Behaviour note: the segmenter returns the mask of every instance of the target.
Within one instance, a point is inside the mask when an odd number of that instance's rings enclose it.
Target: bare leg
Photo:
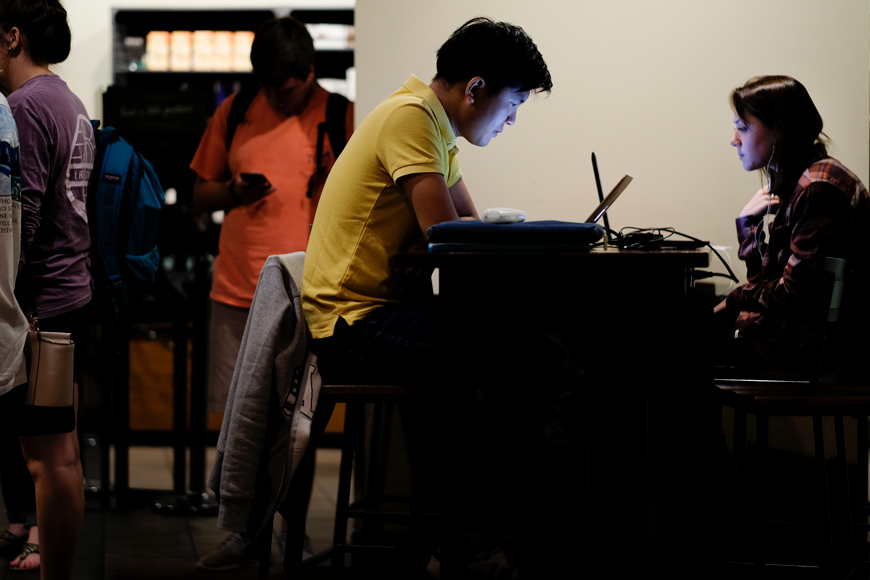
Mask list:
[[[21,436],[22,449],[35,484],[38,528],[41,539],[40,550],[42,557],[41,580],[67,580],[71,577],[84,514],[84,494],[83,475],[79,452],[77,433],[74,429],[71,433],[53,435]]]

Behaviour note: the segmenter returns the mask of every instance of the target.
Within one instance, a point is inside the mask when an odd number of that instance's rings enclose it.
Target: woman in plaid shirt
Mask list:
[[[816,314],[825,307],[821,280],[826,256],[856,260],[866,255],[868,225],[870,221],[870,202],[867,190],[856,175],[827,153],[822,119],[804,86],[789,76],[755,77],[731,93],[735,130],[732,142],[746,171],[760,170],[766,184],[751,197],[736,220],[740,256],[747,266],[747,282],[733,290],[713,311],[733,322],[733,339],[728,346],[734,362],[741,364],[790,365],[811,359],[806,355],[818,326]],[[763,228],[765,215],[774,214],[767,241]]]

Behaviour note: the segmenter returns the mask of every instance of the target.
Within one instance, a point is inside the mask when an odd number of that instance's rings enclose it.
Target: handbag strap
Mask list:
[[[35,285],[32,270],[32,265],[29,258],[29,253],[26,249],[24,253],[25,260],[24,267],[27,271],[26,277],[29,286],[29,290],[28,294],[30,302],[30,322],[31,330],[39,332],[38,317],[38,313],[36,305],[35,290]]]

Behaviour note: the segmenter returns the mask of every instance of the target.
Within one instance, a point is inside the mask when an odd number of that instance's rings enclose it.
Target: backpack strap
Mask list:
[[[248,108],[254,99],[260,91],[259,86],[250,84],[244,86],[237,92],[231,105],[227,120],[226,147],[228,152],[236,131],[238,127],[243,121]]]
[[[325,135],[329,135],[333,155],[337,158],[344,148],[346,143],[346,114],[349,103],[347,98],[337,93],[329,93],[324,122],[319,124],[315,160],[315,172],[309,180],[307,195],[308,199],[312,197],[317,179],[326,169],[321,166],[323,153]]]
[[[312,198],[314,178],[320,172],[324,143],[324,136],[328,133],[335,158],[342,152],[346,143],[346,116],[349,103],[347,98],[337,93],[330,93],[328,97],[325,118],[325,122],[319,125],[315,159],[317,168],[309,183],[307,196]],[[226,147],[228,152],[238,127],[244,119],[247,110],[259,91],[259,87],[253,85],[243,86],[236,95],[230,107],[227,120]]]
[[[346,143],[346,115],[349,102],[347,98],[340,94],[336,93],[330,93],[327,103],[326,112],[326,129],[328,133],[334,156],[337,158],[343,150]],[[322,154],[322,146],[318,152],[318,160]]]
[[[95,138],[99,143],[98,148],[103,150],[94,167],[96,192],[94,203],[94,227],[96,235],[92,242],[98,246],[98,250],[113,296],[118,296],[122,289],[122,280],[118,257],[125,249],[119,247],[119,217],[122,212],[123,191],[133,162],[133,149],[128,146],[112,146],[121,140],[113,126],[97,131]]]

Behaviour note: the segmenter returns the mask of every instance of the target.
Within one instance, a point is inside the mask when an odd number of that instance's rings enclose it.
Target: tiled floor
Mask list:
[[[217,580],[256,579],[258,574],[257,568],[231,572],[211,573],[196,570],[195,565],[198,558],[218,545],[227,533],[216,529],[216,515],[175,516],[158,513],[153,509],[154,501],[178,500],[172,494],[146,490],[172,490],[172,454],[170,449],[158,447],[137,447],[130,450],[130,485],[137,497],[142,496],[141,507],[101,509],[98,498],[88,496],[83,533],[79,546],[74,580],[212,579]],[[339,450],[326,448],[318,450],[315,482],[307,522],[307,528],[315,553],[330,546],[334,505],[337,491]],[[7,560],[0,560],[0,580],[37,580],[38,572],[7,572]],[[273,542],[273,562],[269,578],[280,578],[281,550]],[[293,578],[324,578],[325,571],[314,570],[308,575]],[[205,463],[210,467],[213,460],[212,448]],[[0,513],[0,523],[6,528],[5,514]],[[343,574],[342,578],[365,578]]]
[[[168,492],[160,492],[172,488],[173,459],[171,449],[162,447],[132,447],[130,451],[130,485],[136,500],[122,510],[114,506],[103,510],[98,495],[88,495],[83,532],[78,549],[74,580],[149,580],[153,579],[182,580],[253,580],[259,577],[257,568],[218,573],[199,571],[195,566],[197,559],[218,545],[226,534],[216,528],[216,515],[175,516],[158,513],[154,508],[155,502],[172,502],[181,499]],[[306,526],[315,553],[331,546],[334,505],[337,492],[339,453],[338,449],[318,448],[315,481]],[[338,577],[350,580],[427,580],[428,576],[422,569],[413,575],[387,576],[383,571],[353,572],[323,568],[316,568],[301,574],[295,574],[291,580]],[[0,580],[39,580],[38,572],[7,572],[7,560],[0,558]],[[267,577],[271,580],[281,578],[282,551],[273,540],[273,564]],[[866,566],[851,578],[869,578]],[[210,448],[206,460],[207,470],[212,465],[214,450]],[[0,529],[6,528],[5,513],[0,508]],[[790,579],[799,577],[786,575]]]

